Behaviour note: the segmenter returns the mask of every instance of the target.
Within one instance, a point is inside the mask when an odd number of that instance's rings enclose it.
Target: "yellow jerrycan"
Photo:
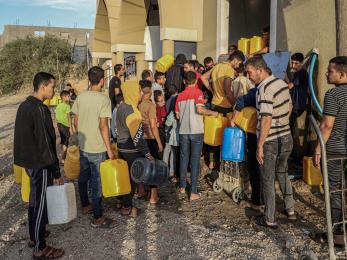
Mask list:
[[[50,106],[57,106],[59,101],[58,96],[53,96],[53,97],[50,101]]]
[[[227,127],[228,121],[227,117],[223,117],[220,113],[218,117],[210,116],[205,116],[204,121],[204,143],[205,143],[211,146],[219,146],[222,144],[224,128]]]
[[[30,190],[30,178],[25,169],[22,175],[21,190],[21,194],[23,202],[29,202]]]
[[[74,145],[73,145],[69,147],[68,146],[66,157],[64,164],[64,168],[65,176],[67,179],[74,180],[78,179],[80,174],[80,151],[78,146]]]
[[[25,173],[25,169],[22,167],[18,166],[14,164],[13,165],[13,170],[15,181],[15,183],[20,184],[22,180],[22,174]]]
[[[158,71],[164,73],[170,69],[170,68],[174,63],[174,57],[172,55],[168,54],[161,57],[161,58],[157,60],[156,65],[156,71]]]
[[[44,104],[47,106],[50,106],[50,99],[46,99],[43,103]]]
[[[248,55],[250,50],[250,39],[244,38],[240,38],[238,41],[238,50],[242,51],[244,55]]]
[[[256,108],[250,107],[245,107],[239,112],[235,119],[235,124],[246,132],[256,134],[257,122],[257,112]]]
[[[261,37],[259,36],[253,36],[250,40],[250,54],[252,54],[258,51],[260,51],[263,47],[263,42]]]
[[[305,156],[303,160],[303,179],[305,183],[311,186],[319,186],[321,185],[323,181],[322,176],[320,169],[316,168],[313,164],[313,158],[311,157],[307,157]]]
[[[103,195],[105,198],[118,196],[128,194],[131,192],[131,188],[129,172],[128,165],[126,161],[119,159],[114,160],[106,160],[100,164],[100,171],[102,190]]]
[[[114,154],[116,159],[120,159],[119,158],[118,148],[116,143],[112,143],[111,146],[111,148]]]

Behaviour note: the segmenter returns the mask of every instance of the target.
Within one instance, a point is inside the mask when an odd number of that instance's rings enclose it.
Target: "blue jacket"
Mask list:
[[[240,111],[245,107],[252,107],[256,108],[256,99],[257,87],[253,87],[255,88],[250,89],[247,94],[239,97],[236,101],[235,110]]]

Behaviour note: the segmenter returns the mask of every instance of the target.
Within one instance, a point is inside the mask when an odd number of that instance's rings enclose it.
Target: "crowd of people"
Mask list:
[[[61,91],[62,102],[55,110],[62,150],[61,164],[65,158],[70,136],[77,132],[80,154],[80,176],[78,180],[78,189],[83,214],[93,214],[92,228],[114,228],[116,220],[103,216],[100,165],[106,159],[116,159],[111,144],[116,142],[120,158],[128,163],[129,169],[135,160],[142,157],[151,160],[163,160],[169,167],[171,182],[178,186],[178,195],[187,196],[191,202],[202,200],[198,187],[201,157],[206,156],[210,170],[219,171],[220,163],[220,147],[204,145],[204,116],[216,116],[223,115],[229,117],[231,127],[235,127],[235,119],[245,106],[257,108],[257,134],[247,133],[247,166],[252,191],[249,206],[264,213],[255,219],[255,224],[274,229],[278,227],[275,216],[275,180],[278,180],[283,196],[285,207],[284,213],[290,221],[296,219],[292,186],[288,176],[288,161],[293,148],[293,135],[296,120],[305,111],[308,104],[308,75],[303,66],[305,56],[300,53],[292,54],[290,64],[291,71],[284,80],[275,77],[260,54],[247,57],[233,45],[227,58],[216,64],[211,57],[205,57],[203,66],[196,60],[187,60],[183,54],[178,55],[173,66],[165,73],[144,70],[139,84],[124,84],[122,80],[125,70],[123,64],[115,64],[114,69],[115,75],[109,83],[108,96],[103,93],[105,71],[97,65],[88,70],[89,88],[78,95],[71,108],[69,91]],[[29,228],[30,244],[34,249],[34,258],[55,258],[64,255],[64,250],[46,246],[47,204],[44,196],[48,185],[65,183],[61,174],[56,148],[56,136],[49,108],[43,104],[43,100],[53,98],[56,79],[50,73],[40,72],[33,77],[34,94],[28,97],[19,107],[16,118],[14,144],[14,163],[25,168],[30,178]],[[327,75],[328,83],[337,86],[327,92],[324,101],[324,115],[320,127],[327,144],[327,153],[332,156],[339,155],[347,156],[347,97],[347,57],[336,57],[330,61]],[[128,194],[118,197],[117,206],[123,216],[137,218],[141,211],[133,203],[133,199],[148,199],[151,206],[159,204],[158,187],[132,183],[132,191]],[[331,187],[340,187],[341,166],[332,160],[328,164]],[[333,221],[341,221],[341,196],[332,195]],[[320,147],[317,143],[314,157],[316,166],[320,164]],[[336,243],[342,242],[341,227],[335,229]],[[187,172],[190,172],[191,180],[187,186]],[[89,195],[91,189],[91,201]]]

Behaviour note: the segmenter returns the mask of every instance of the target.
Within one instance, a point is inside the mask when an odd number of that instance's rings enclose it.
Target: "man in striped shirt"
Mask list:
[[[259,163],[264,195],[265,209],[265,215],[256,219],[256,224],[274,229],[278,227],[275,221],[275,180],[277,176],[284,197],[285,207],[285,213],[289,219],[295,219],[296,217],[294,210],[294,202],[291,183],[288,177],[287,166],[288,159],[293,147],[293,142],[290,130],[289,119],[292,104],[288,86],[285,82],[274,77],[267,65],[262,57],[257,56],[248,60],[246,64],[246,70],[251,80],[257,86],[256,105],[258,112],[257,139],[257,159]]]
[[[326,152],[329,160],[327,164],[328,169],[329,183],[330,191],[341,189],[342,174],[346,172],[346,159],[340,160],[336,158],[347,158],[347,56],[341,56],[331,59],[330,61],[327,73],[327,80],[328,84],[332,84],[336,86],[325,93],[323,116],[320,126],[320,130],[326,143]],[[342,221],[342,209],[341,192],[335,193],[337,192],[331,194],[331,201],[332,219],[333,223]],[[337,245],[344,245],[342,225],[336,225],[334,232],[334,243]],[[318,141],[315,152],[314,162],[316,166],[320,166],[321,152],[321,148]]]

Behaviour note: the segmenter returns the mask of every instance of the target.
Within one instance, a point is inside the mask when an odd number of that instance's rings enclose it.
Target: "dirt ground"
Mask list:
[[[252,218],[259,213],[242,207],[233,202],[229,195],[223,192],[218,194],[212,191],[210,177],[204,165],[199,182],[199,189],[203,197],[202,201],[191,203],[185,198],[180,198],[174,186],[169,183],[160,188],[160,205],[156,208],[150,208],[147,201],[135,200],[135,205],[142,209],[142,215],[136,219],[129,219],[121,216],[115,208],[115,199],[104,199],[105,215],[115,218],[119,224],[112,230],[97,230],[90,227],[91,216],[83,216],[79,210],[77,219],[67,225],[48,226],[51,233],[47,243],[64,248],[67,252],[63,259],[299,259],[300,254],[304,251],[312,250],[321,259],[327,259],[327,247],[319,245],[310,239],[310,233],[325,229],[323,196],[317,191],[313,191],[301,181],[294,181],[296,210],[299,214],[298,220],[293,223],[288,223],[285,217],[279,213],[283,208],[282,198],[278,195],[278,210],[277,219],[280,225],[279,229],[275,231],[265,229],[258,227],[253,224]],[[28,238],[27,225],[27,205],[21,201],[20,186],[15,184],[11,173],[13,160],[12,152],[14,121],[18,106],[26,95],[19,95],[0,98],[0,259],[30,259],[32,252],[27,245]]]

